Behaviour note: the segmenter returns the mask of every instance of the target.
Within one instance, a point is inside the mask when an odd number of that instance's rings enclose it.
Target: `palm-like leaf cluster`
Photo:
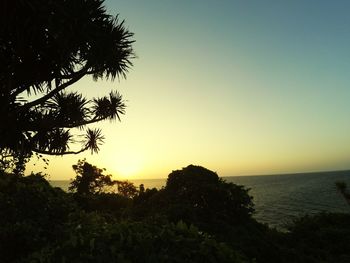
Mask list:
[[[55,123],[59,123],[63,126],[68,124],[73,127],[85,120],[87,118],[89,110],[86,106],[87,106],[87,100],[80,94],[74,92],[70,93],[65,93],[61,92],[52,97],[47,103],[46,106],[47,110],[53,115]]]
[[[120,77],[125,77],[134,56],[132,46],[133,42],[133,34],[126,29],[124,22],[108,14],[103,6],[103,0],[61,0],[49,1],[45,0],[27,1],[2,0],[0,9],[0,150],[8,152],[20,152],[26,155],[35,152],[58,155],[72,153],[78,153],[89,149],[93,152],[97,152],[104,138],[100,129],[85,129],[86,125],[104,120],[120,120],[120,115],[125,114],[125,105],[121,95],[114,90],[107,96],[100,98],[87,99],[77,92],[65,92],[65,89],[78,81],[86,75],[91,75],[94,79],[105,78],[113,80]],[[76,127],[78,131],[86,130],[82,141],[76,139],[76,132],[72,132]],[[74,150],[69,150],[73,143],[81,143],[81,148]]]
[[[122,100],[122,96],[117,92],[110,92],[109,97],[105,97],[94,99],[93,113],[95,114],[96,118],[100,118],[105,119],[114,120],[117,118],[120,122],[120,116],[121,114],[125,114],[125,105],[123,101]]]

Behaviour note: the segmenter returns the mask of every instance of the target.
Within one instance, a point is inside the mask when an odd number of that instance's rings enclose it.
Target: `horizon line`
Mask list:
[[[323,170],[303,172],[297,172],[293,173],[289,172],[280,173],[266,174],[256,174],[240,175],[220,176],[219,175],[220,178],[235,177],[245,177],[264,176],[275,176],[294,175],[307,174],[326,173],[333,173],[346,172],[350,172],[350,168],[346,169],[332,170]],[[167,177],[161,177],[159,178],[141,178],[125,179],[122,180],[126,181],[133,181],[152,180],[167,180]],[[54,179],[56,180],[47,179],[47,181],[69,181],[73,179]]]

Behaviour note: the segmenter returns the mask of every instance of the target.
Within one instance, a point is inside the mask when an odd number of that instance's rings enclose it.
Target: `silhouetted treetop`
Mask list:
[[[112,180],[112,175],[108,175],[104,174],[105,170],[97,167],[87,162],[84,158],[83,160],[78,160],[77,164],[72,166],[72,167],[76,174],[76,178],[71,182],[69,187],[69,191],[75,192],[81,195],[100,193],[106,190],[106,188],[111,187],[116,184],[116,181]]]
[[[176,170],[171,172],[167,178],[166,187],[167,190],[177,190],[183,188],[194,187],[194,188],[200,185],[205,184],[215,184],[219,182],[219,178],[216,173],[205,168],[200,166],[190,165],[180,170]]]
[[[242,186],[226,182],[217,175],[216,173],[201,166],[190,165],[180,170],[172,171],[169,175],[165,187],[157,193],[150,199],[151,207],[157,209],[159,213],[165,214],[168,219],[175,222],[181,220],[187,223],[192,223],[205,229],[209,228],[214,225],[223,225],[221,224],[235,225],[250,219],[254,209],[254,205],[252,201],[252,197],[248,194],[249,190]]]
[[[100,129],[87,129],[85,134],[81,137],[74,136],[70,129],[78,127],[80,132],[86,125],[104,120],[120,120],[120,115],[125,114],[125,105],[120,94],[116,91],[111,91],[108,95],[101,98],[87,99],[78,92],[64,90],[85,76],[90,75],[96,80],[105,78],[113,80],[120,77],[125,77],[128,70],[132,65],[131,60],[134,56],[132,47],[133,41],[133,35],[117,17],[107,14],[103,4],[104,0],[78,0],[72,1],[64,0],[46,1],[48,0],[22,1],[3,0],[0,7],[0,119],[1,124],[0,133],[0,150],[8,154],[19,153],[29,155],[33,152],[58,155],[72,153],[79,153],[89,149],[93,152],[98,152],[100,143],[104,140]],[[82,146],[71,151],[70,146],[77,141]]]
[[[134,198],[138,193],[139,192],[136,187],[133,183],[126,180],[127,181],[122,181],[118,180],[116,181],[118,193],[119,194],[124,197],[129,198]]]

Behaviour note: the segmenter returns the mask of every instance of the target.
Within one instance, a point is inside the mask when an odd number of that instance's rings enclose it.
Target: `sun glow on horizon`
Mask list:
[[[120,156],[119,156],[114,160],[110,163],[113,163],[113,167],[110,171],[115,179],[133,179],[138,176],[142,172],[143,168],[143,158],[139,155],[134,154],[130,152],[126,153],[124,153]]]

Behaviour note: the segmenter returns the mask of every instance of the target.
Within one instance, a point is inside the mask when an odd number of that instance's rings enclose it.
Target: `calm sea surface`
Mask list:
[[[246,176],[224,177],[226,181],[246,186],[251,189],[249,193],[253,196],[256,210],[254,217],[260,222],[267,223],[271,226],[280,228],[285,224],[298,217],[305,214],[311,214],[323,211],[332,212],[350,212],[350,207],[343,198],[337,191],[335,185],[335,181],[345,181],[350,188],[350,171],[313,173],[297,174],[272,175],[258,176]],[[154,179],[152,180],[135,180],[131,181],[137,186],[143,183],[147,189],[153,187],[160,188],[165,185],[166,179]],[[66,191],[70,181],[51,181],[52,185],[60,187]]]

